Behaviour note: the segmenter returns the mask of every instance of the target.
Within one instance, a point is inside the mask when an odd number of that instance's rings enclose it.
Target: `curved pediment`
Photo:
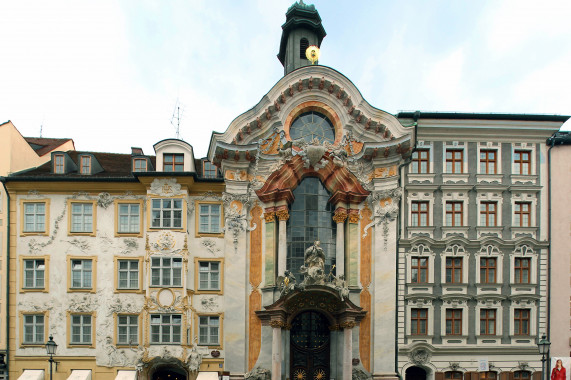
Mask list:
[[[334,146],[345,144],[348,155],[360,155],[367,159],[408,153],[414,144],[413,126],[405,127],[392,115],[370,105],[351,81],[336,70],[323,66],[305,66],[282,78],[253,108],[236,118],[224,133],[213,133],[209,150],[209,160],[218,163],[228,157],[228,151],[233,159],[240,159],[253,156],[259,143],[271,147],[263,153],[268,154],[278,154],[278,149],[291,140],[289,129],[296,117],[307,110],[318,111],[328,117],[335,129],[335,137]]]

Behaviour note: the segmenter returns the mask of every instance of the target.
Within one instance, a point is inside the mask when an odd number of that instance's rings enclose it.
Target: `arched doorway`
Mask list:
[[[293,380],[325,380],[330,378],[330,336],[329,323],[324,315],[316,311],[305,311],[296,316],[292,321],[290,335],[290,372]]]
[[[178,366],[174,365],[164,365],[159,367],[154,370],[148,380],[187,380],[187,375],[186,371]]]
[[[426,371],[423,369],[419,367],[414,366],[407,368],[407,369],[405,373],[405,380],[426,380],[427,376]]]

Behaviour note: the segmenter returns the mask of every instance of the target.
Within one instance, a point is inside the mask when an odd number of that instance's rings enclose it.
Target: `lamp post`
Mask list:
[[[50,334],[49,340],[45,345],[48,356],[49,354],[50,356],[49,360],[50,364],[50,380],[52,380],[52,369],[54,361],[53,359],[53,355],[55,355],[57,349],[57,345],[54,341],[52,336]]]
[[[551,343],[546,339],[546,335],[544,334],[537,344],[539,351],[539,352],[542,356],[542,380],[546,380],[547,379],[546,366],[546,357],[549,353],[549,348]]]

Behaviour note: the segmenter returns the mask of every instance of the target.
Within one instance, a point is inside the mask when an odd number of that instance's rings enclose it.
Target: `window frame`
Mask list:
[[[49,324],[49,311],[19,311],[19,316],[20,324],[19,322],[20,336],[19,348],[28,347],[44,347],[45,345]],[[26,323],[25,318],[28,316],[43,316],[43,324],[42,341],[26,342],[25,337]],[[34,330],[36,326],[34,322]],[[38,334],[36,330],[34,334]]]
[[[409,283],[418,284],[423,284],[431,282],[429,277],[430,271],[429,266],[430,268],[430,260],[429,256],[410,256],[410,266],[411,274]],[[417,277],[417,281],[413,281],[415,270],[418,272]],[[422,277],[422,272],[424,272],[424,276],[426,279],[426,281],[419,281]],[[426,265],[421,264],[421,260],[426,260]],[[415,265],[413,260],[418,260],[418,263]],[[418,274],[421,274],[420,277]]]
[[[82,200],[68,199],[67,203],[68,211],[68,235],[73,236],[96,236],[97,226],[97,204],[95,200]],[[91,205],[92,209],[91,218],[91,231],[72,231],[73,223],[73,215],[74,217],[73,208],[73,204]],[[82,217],[85,217],[84,213],[84,209],[82,207]],[[84,221],[82,223],[83,230],[85,228]]]
[[[211,162],[207,160],[202,160],[202,170],[203,178],[220,178],[219,172],[219,168]],[[214,169],[215,170],[207,169],[207,164],[211,165]],[[211,172],[214,171],[214,176],[208,175],[206,175],[207,171],[209,173]]]
[[[141,172],[147,172],[148,170],[148,162],[147,158],[135,157],[133,158],[132,167],[132,172],[136,173]],[[144,162],[144,170],[138,170],[137,166],[137,162]],[[143,168],[138,168],[141,169]]]
[[[489,256],[482,256],[484,255],[475,258],[479,261],[479,269],[480,271],[479,284],[498,284],[498,266],[499,262],[498,257],[494,256],[493,257]],[[492,268],[493,270],[493,282],[488,281],[490,273],[489,273]],[[489,265],[489,261],[493,260],[494,264],[493,267]],[[482,261],[485,260],[487,265],[482,266]],[[484,271],[485,276],[486,277],[482,278],[482,271]]]
[[[49,256],[20,256],[20,293],[35,292],[49,292]],[[42,259],[44,262],[44,279],[42,287],[25,287],[26,279],[26,261],[37,261]]]
[[[491,337],[498,336],[498,308],[480,308],[479,311],[479,328],[478,326],[479,335],[485,337]],[[493,322],[493,326],[494,332],[492,333],[489,332],[489,322]],[[489,317],[488,312],[492,311],[494,312],[493,318]],[[485,322],[485,332],[482,331],[482,322]],[[485,313],[484,318],[482,318],[482,313]]]
[[[491,175],[498,174],[498,164],[497,166],[499,150],[494,148],[485,148],[479,150],[479,174],[486,174]],[[489,166],[490,162],[494,164],[494,171],[492,172],[489,171]],[[491,152],[495,155],[493,160],[488,157]],[[484,154],[486,158],[482,159],[482,154]],[[484,170],[482,170],[482,164],[484,164]]]
[[[163,166],[163,172],[170,173],[177,173],[184,172],[185,153],[168,153],[166,152],[162,154],[163,162],[162,160]],[[176,158],[177,157],[182,157],[182,161],[177,163]],[[172,170],[166,170],[167,167],[171,167]],[[176,170],[179,165],[181,168],[181,170]],[[167,161],[167,158],[169,158],[173,161]]]
[[[114,200],[115,218],[115,237],[127,236],[132,237],[143,237],[143,218],[144,220],[143,214],[144,208],[143,204],[143,200]],[[121,225],[120,220],[121,215],[120,213],[120,209],[122,205],[139,205],[139,231],[135,232],[123,232],[119,230]],[[131,216],[129,213],[129,218]]]
[[[222,202],[216,201],[195,201],[195,237],[220,237],[224,236],[224,207]],[[202,215],[201,212],[201,205],[219,205],[219,232],[203,232],[200,230],[201,226],[200,219]]]
[[[50,207],[50,199],[46,198],[44,199],[20,199],[20,236],[49,236]],[[31,203],[32,204],[44,204],[44,231],[26,231],[26,205]],[[34,219],[34,225],[38,224]]]
[[[464,147],[445,147],[444,154],[445,158],[444,163],[445,167],[444,174],[464,174]],[[456,165],[458,162],[460,165],[460,170],[458,173],[456,170]],[[452,157],[448,159],[448,152],[452,153]],[[451,171],[448,170],[448,166],[449,162],[451,165]],[[459,158],[455,157],[456,152],[460,154]]]
[[[143,289],[143,257],[134,257],[114,256],[114,285],[115,293],[142,293]],[[138,262],[138,288],[123,288],[119,287],[120,283],[119,273],[120,273],[120,261]],[[132,272],[129,269],[128,272]]]
[[[413,152],[409,174],[431,174],[430,161],[430,148],[421,147],[423,148],[418,148]],[[426,166],[426,171],[423,171],[423,164],[427,165]],[[421,153],[425,153],[426,157],[422,157]],[[416,164],[417,166],[416,170],[414,170]],[[417,154],[417,157],[414,155]]]
[[[87,348],[96,348],[96,334],[95,336],[96,328],[96,312],[75,312],[67,311],[67,342],[68,348],[80,348],[78,347]],[[91,330],[90,338],[91,342],[87,343],[79,343],[72,340],[73,336],[72,331],[72,324],[74,316],[82,316],[82,320],[84,316],[90,316]],[[83,323],[79,326],[82,327]]]
[[[464,256],[444,256],[444,267],[445,271],[444,273],[445,279],[444,283],[448,285],[451,284],[464,284]],[[456,276],[454,271],[460,269],[459,278],[460,276],[460,281],[456,281]],[[460,266],[461,267],[457,268],[455,264],[455,260],[460,260]],[[448,278],[448,274],[449,268],[451,271],[451,277],[450,275],[451,280],[449,283]],[[448,259],[452,260],[453,265],[449,266],[448,263]]]
[[[447,380],[463,380],[463,376],[464,376],[463,372],[459,371],[447,371],[445,372],[444,373],[444,379]],[[455,376],[455,375],[459,375],[460,376]]]
[[[149,341],[150,345],[183,345],[185,342],[185,336],[186,328],[183,313],[149,313]],[[173,323],[173,317],[180,317],[179,333],[180,339],[179,341],[174,341],[174,331],[173,326],[178,326]],[[167,342],[162,340],[163,334],[163,326],[167,326],[171,327],[169,335],[170,340]],[[159,341],[153,341],[153,327],[158,325],[159,327]],[[163,324],[163,316],[170,316],[170,324]],[[160,316],[160,324],[154,324],[153,322],[153,316]]]
[[[464,202],[462,201],[450,200],[446,200],[445,203],[445,226],[448,227],[464,227]],[[460,218],[460,225],[456,225],[455,218],[458,214]],[[455,210],[455,205],[460,205],[460,211]],[[448,215],[451,215],[451,224],[448,223]],[[452,205],[452,209],[449,211],[447,206]]]
[[[195,323],[195,335],[193,336],[198,336],[198,343],[197,341],[198,346],[207,347],[210,349],[223,349],[222,341],[223,333],[223,313],[202,313],[196,314]],[[205,318],[206,316],[210,321],[210,318],[218,318],[218,342],[214,343],[210,342],[204,343],[201,340],[200,330],[201,326],[203,326],[200,322],[201,318]],[[210,332],[209,335],[210,338]]]
[[[157,197],[149,198],[147,202],[147,231],[169,230],[172,231],[185,231],[187,223],[187,202],[184,196],[178,195],[171,197]],[[163,201],[168,200],[174,201],[178,200],[181,201],[181,206],[180,210],[181,214],[181,227],[166,227],[162,225],[164,220],[163,215],[163,211],[171,211],[172,215],[170,219],[171,223],[174,219],[174,211],[179,211],[179,209],[174,207],[174,202],[172,207],[168,209],[163,208]],[[160,226],[153,226],[153,211],[160,211]],[[161,207],[159,208],[153,208],[153,201],[156,200],[160,201]]]
[[[479,372],[479,376],[478,374],[479,380],[499,380],[499,377],[497,372],[493,371],[486,371],[482,372]],[[492,374],[494,374],[494,376],[489,376]]]
[[[463,336],[463,309],[455,308],[446,308],[444,313],[445,323],[445,336]],[[455,327],[455,322],[459,322],[459,332]],[[450,321],[452,322],[450,331],[448,328],[448,322]],[[451,313],[451,315],[448,314],[449,310]],[[460,312],[458,317],[457,312]]]
[[[194,259],[195,277],[194,275],[195,282],[194,286],[195,294],[217,294],[222,295],[224,287],[224,258],[203,258],[195,257]],[[200,264],[206,262],[211,263],[216,262],[219,266],[218,275],[219,273],[218,285],[219,285],[217,289],[204,289],[200,287]]]
[[[522,175],[527,176],[533,174],[532,168],[533,156],[533,149],[521,148],[514,148],[512,152],[512,162],[513,168],[512,175]],[[523,173],[523,167],[524,163],[528,165],[527,173]],[[524,153],[528,155],[528,159],[526,160],[523,159],[523,155]],[[520,159],[516,161],[516,154],[520,154]],[[519,172],[515,172],[517,167]]]
[[[97,256],[67,256],[67,265],[68,287],[67,292],[74,292],[95,293],[97,289],[96,290],[97,278]],[[72,287],[73,281],[73,270],[72,266],[74,260],[87,261],[91,261],[91,287]],[[82,280],[83,282],[83,275]],[[83,268],[82,271],[83,274]]]
[[[63,154],[54,154],[53,157],[53,170],[54,174],[65,174],[65,155]],[[61,162],[57,162],[60,161],[61,159]]]
[[[529,371],[523,370],[513,371],[513,380],[531,380],[532,378],[532,373]],[[529,375],[526,377],[520,375],[524,373],[526,373]]]
[[[114,337],[113,343],[118,347],[126,347],[137,346],[142,344],[142,327],[141,323],[142,319],[142,314],[138,313],[113,313],[114,325]],[[137,326],[137,334],[136,332],[137,342],[128,343],[130,342],[124,343],[119,341],[120,334],[119,330],[120,326],[120,317],[136,317]],[[130,337],[132,335],[127,329],[127,337]],[[128,323],[127,328],[132,326]]]
[[[165,257],[150,257],[149,268],[150,275],[149,278],[149,287],[154,288],[181,288],[185,286],[185,278],[186,270],[185,270],[183,257],[171,256]],[[180,272],[178,277],[180,278],[180,284],[174,284],[173,279],[174,281],[175,276],[174,276],[176,268],[172,265],[175,261],[180,261],[180,266],[178,269]],[[170,275],[169,279],[169,283],[165,283],[163,278],[164,270],[169,270]],[[153,282],[155,278],[154,273],[155,270],[158,270],[159,276],[159,284],[154,284]],[[159,267],[153,265],[153,260],[159,260],[161,264]],[[170,266],[164,266],[164,260],[170,260]]]
[[[411,202],[410,227],[426,227],[431,226],[430,219],[430,202],[426,200],[412,200]],[[422,218],[423,214],[427,220],[425,224],[422,223]],[[422,206],[426,206],[426,210],[422,210]],[[414,219],[416,215],[416,220]],[[415,211],[415,207],[417,208]]]
[[[532,336],[531,326],[531,322],[532,314],[530,308],[513,308],[513,336]],[[524,321],[527,328],[527,333],[522,333],[524,325],[523,326]],[[527,318],[520,316],[523,311],[527,312]],[[516,322],[518,321],[520,322],[518,331],[516,329]],[[517,313],[520,312],[519,319]]]
[[[91,174],[92,170],[92,157],[89,155],[80,155],[80,163],[79,161],[80,174],[84,175],[88,175]],[[86,160],[88,165],[85,164],[87,163],[83,161]],[[88,170],[83,170],[86,169]]]
[[[514,227],[533,227],[532,218],[532,211],[531,213],[532,206],[532,202],[524,201],[514,201],[514,209],[513,213],[514,217]],[[528,218],[528,222],[525,226],[523,223],[523,215],[527,215]],[[523,211],[521,207],[526,204],[528,208],[527,211]]]
[[[480,201],[479,204],[479,226],[486,227],[498,227],[498,201]],[[493,224],[489,224],[490,220],[489,221],[490,216],[493,216]],[[485,223],[482,223],[482,216],[485,216]],[[491,210],[491,206],[493,206],[493,210]]]
[[[531,275],[532,269],[531,271],[532,265],[532,257],[514,257],[513,274],[513,283],[515,284],[528,285],[532,283]],[[528,270],[527,271],[527,277],[528,281],[526,282],[521,281],[524,269]],[[524,261],[528,263],[527,269],[522,266],[518,266],[518,261]],[[516,275],[519,268],[519,276]]]
[[[428,324],[429,318],[429,308],[424,308],[414,307],[410,309],[410,319],[409,317],[410,325],[410,330],[411,336],[429,336],[429,322]],[[424,327],[425,333],[420,333],[420,328],[424,323]],[[419,313],[423,310],[426,314],[425,318]],[[417,314],[415,317],[413,314],[415,311]],[[412,327],[416,325],[416,330]]]

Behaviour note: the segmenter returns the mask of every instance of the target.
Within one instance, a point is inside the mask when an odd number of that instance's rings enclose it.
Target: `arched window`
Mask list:
[[[309,46],[309,43],[307,39],[306,38],[302,38],[300,41],[300,58],[303,59],[307,59],[306,55],[306,51]]]
[[[300,115],[292,122],[290,129],[290,136],[292,140],[297,140],[302,139],[308,143],[310,143],[316,138],[321,145],[325,140],[332,144],[335,140],[335,130],[333,125],[329,119],[324,115],[318,112],[310,111]]]
[[[328,274],[335,263],[335,255],[336,227],[332,219],[333,213],[333,206],[328,201],[330,194],[317,177],[311,177],[304,179],[294,191],[294,201],[291,206],[289,219],[287,225],[287,259],[286,268],[296,275],[298,281],[303,280],[300,276],[300,268],[304,263],[304,254],[306,249],[319,240],[326,256],[325,265],[325,273]]]

